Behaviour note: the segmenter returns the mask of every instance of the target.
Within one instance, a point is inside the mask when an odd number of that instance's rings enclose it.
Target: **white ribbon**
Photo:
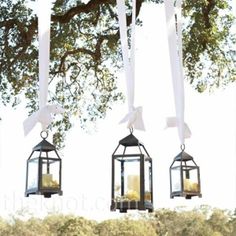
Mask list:
[[[40,122],[42,125],[42,130],[45,131],[49,124],[50,125],[53,120],[53,115],[56,114],[63,113],[64,111],[64,109],[59,105],[46,105],[40,109],[32,114],[32,115],[25,120],[23,124],[24,128],[24,134],[26,135],[33,129],[37,122]]]
[[[165,128],[178,127],[179,127],[179,119],[178,121],[177,117],[167,117],[166,120],[166,125],[167,127]],[[184,138],[190,138],[191,136],[191,131],[188,125],[184,122]],[[183,144],[185,143],[180,143]]]
[[[51,13],[51,0],[38,0],[38,26],[39,48],[39,100],[39,109],[43,108],[46,104],[47,103],[48,87],[49,70],[50,52],[50,35]]]
[[[135,108],[124,117],[120,122],[121,123],[128,122],[127,125],[128,128],[132,128],[133,127],[134,129],[145,130],[144,123],[142,119],[142,107],[138,106],[140,107]]]
[[[134,108],[134,94],[135,80],[134,82],[135,74],[135,32],[136,10],[136,0],[133,0],[132,13],[131,37],[131,44],[130,57],[129,54],[128,43],[127,30],[126,11],[125,4],[124,0],[117,0],[118,17],[119,21],[119,27],[121,43],[123,60],[126,80],[127,89],[128,103],[128,114],[119,122],[121,123],[128,122],[127,127],[136,129],[145,130],[143,121],[142,116],[142,108],[140,107]]]
[[[170,60],[172,76],[173,88],[174,92],[176,115],[176,117],[167,118],[167,127],[178,127],[178,132],[181,145],[184,144],[184,139],[191,137],[191,132],[188,126],[184,121],[184,81],[182,55],[182,31],[181,14],[181,10],[182,0],[177,0],[176,3],[177,27],[177,35],[176,32],[175,9],[173,0],[164,0],[165,5],[166,17],[167,30],[168,34],[168,39],[170,56]]]
[[[51,5],[51,0],[38,0],[38,26],[39,48],[39,110],[34,113],[24,121],[23,125],[24,127],[24,132],[26,136],[33,128],[37,122],[41,123],[43,131],[47,129],[48,125],[52,122],[52,118],[51,114],[63,113],[65,111],[58,105],[47,105],[48,85],[49,72],[50,50],[50,39]]]

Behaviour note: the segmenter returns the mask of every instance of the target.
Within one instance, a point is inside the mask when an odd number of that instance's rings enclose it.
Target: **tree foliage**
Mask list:
[[[85,3],[80,0],[55,0],[53,7],[51,33],[49,102],[58,102],[66,109],[66,113],[54,122],[54,143],[63,143],[65,131],[71,128],[73,117],[79,117],[82,127],[85,127],[88,121],[94,122],[99,118],[105,117],[107,110],[111,108],[113,104],[123,98],[117,86],[116,70],[122,65],[120,49],[117,13],[115,0],[90,0]],[[183,14],[185,18],[183,49],[186,78],[200,92],[225,85],[235,80],[235,52],[234,48],[235,38],[231,30],[234,19],[232,15],[229,1],[223,0],[201,0],[197,1],[185,0],[183,6]],[[38,108],[38,53],[37,30],[37,18],[35,13],[27,4],[27,0],[0,0],[0,55],[0,102],[4,105],[10,104],[15,106],[24,100],[30,114]],[[142,6],[145,0],[137,0],[137,19]],[[162,3],[162,0],[146,0],[145,2]],[[127,15],[128,25],[131,20],[131,11]],[[130,10],[130,1],[127,1],[128,6]]]
[[[110,236],[122,236],[126,235],[133,236],[139,235],[140,236],[155,236],[156,234],[155,230],[152,226],[151,223],[146,220],[134,220],[127,217],[124,218],[119,220],[107,220],[97,225],[96,230],[97,235]]]
[[[181,209],[183,210],[176,209],[172,210],[168,209],[160,209],[151,214],[146,213],[134,218],[131,216],[125,216],[118,219],[112,219],[99,222],[72,215],[52,214],[47,216],[43,219],[32,217],[27,220],[23,220],[16,216],[14,216],[8,220],[0,219],[0,236],[39,236],[61,236],[59,235],[75,236],[79,235],[94,236],[160,236],[235,236],[236,228],[236,218],[234,212],[210,207],[205,208],[200,207],[192,210]]]
[[[186,24],[183,33],[183,39],[184,60],[186,77],[194,87],[200,92],[207,90],[212,90],[219,87],[224,87],[228,84],[236,80],[236,71],[235,67],[236,63],[235,57],[236,41],[235,35],[232,28],[235,18],[233,15],[231,5],[233,1],[221,0],[204,0],[196,1],[186,0],[184,3],[184,10],[183,12],[186,19]]]

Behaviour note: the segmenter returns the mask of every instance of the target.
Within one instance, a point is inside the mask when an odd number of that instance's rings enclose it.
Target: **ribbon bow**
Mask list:
[[[45,131],[49,125],[50,125],[53,120],[53,115],[57,114],[64,113],[64,109],[59,105],[47,105],[35,112],[30,116],[23,122],[24,132],[25,136],[33,129],[37,122],[40,122],[42,126],[42,130]]]
[[[120,122],[121,123],[129,122],[127,124],[127,128],[131,129],[132,128],[138,129],[141,130],[145,130],[145,128],[142,116],[142,107],[138,106],[140,107],[133,108],[133,110],[126,115]]]
[[[174,127],[178,127],[179,125],[179,119],[178,121],[177,117],[167,117],[166,120],[166,128]],[[184,130],[183,132],[184,138],[190,138],[191,136],[191,131],[188,125],[186,125],[188,124],[184,122]]]

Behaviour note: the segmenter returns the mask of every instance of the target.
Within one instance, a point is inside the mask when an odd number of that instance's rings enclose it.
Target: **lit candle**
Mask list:
[[[42,186],[45,187],[50,187],[53,180],[52,175],[53,174],[43,174],[42,177]]]
[[[198,183],[192,183],[192,191],[197,192],[199,191],[199,188]]]
[[[191,191],[191,183],[190,179],[184,179],[184,191]]]
[[[189,179],[184,179],[184,191],[195,192],[199,191],[198,190],[198,183],[194,182],[193,182]]]
[[[128,179],[127,183],[128,187],[128,190],[132,190],[138,193],[139,195],[140,191],[140,179],[138,175],[128,175]]]
[[[130,200],[139,200],[140,198],[140,179],[139,175],[128,175],[127,181],[127,185],[128,191],[127,189],[126,197]]]

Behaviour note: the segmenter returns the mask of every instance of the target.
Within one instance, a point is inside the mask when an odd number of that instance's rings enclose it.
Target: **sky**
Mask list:
[[[170,208],[184,206],[192,208],[205,204],[221,208],[234,209],[236,205],[236,106],[236,90],[235,85],[230,85],[225,90],[220,89],[211,94],[207,93],[199,94],[185,81],[185,120],[188,124],[192,132],[192,137],[186,141],[186,152],[193,156],[195,161],[200,167],[202,191],[202,198],[195,197],[190,200],[181,198],[169,199],[169,167],[175,157],[180,151],[180,146],[176,128],[165,129],[165,118],[175,115],[173,92],[169,60],[167,36],[165,25],[164,7],[151,4],[146,4],[142,9],[140,16],[143,21],[143,27],[137,27],[136,40],[136,73],[135,106],[143,106],[143,115],[146,131],[134,131],[134,135],[144,144],[153,160],[154,209],[165,207]],[[35,145],[40,142],[40,124],[27,136],[23,135],[23,121],[27,116],[27,112],[22,106],[16,109],[8,108],[1,108],[0,137],[0,215],[5,216],[24,211],[28,214],[42,216],[53,212],[72,213],[92,219],[106,219],[120,216],[119,212],[110,212],[111,180],[111,156],[117,145],[118,141],[130,133],[125,124],[119,124],[119,122],[127,112],[127,103],[114,106],[105,119],[98,121],[96,131],[87,134],[79,126],[79,121],[67,135],[66,146],[60,153],[63,165],[62,180],[63,196],[54,196],[50,199],[45,199],[41,196],[24,197],[25,185],[26,161]],[[126,93],[124,73],[122,69],[119,74],[119,88]],[[51,142],[50,135],[47,141]]]

